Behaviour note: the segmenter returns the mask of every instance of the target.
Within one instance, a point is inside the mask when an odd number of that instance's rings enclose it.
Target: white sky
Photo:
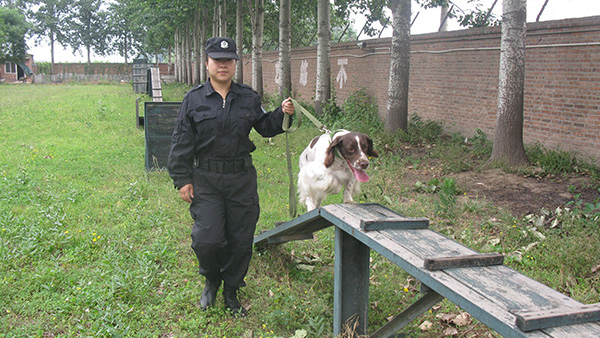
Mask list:
[[[596,16],[600,16],[600,0],[549,0],[549,1],[539,21],[545,21],[579,17]],[[412,7],[412,15],[413,19],[419,13],[417,18],[411,30],[411,34],[420,34],[434,32],[438,31],[440,18],[440,8],[426,10],[421,7],[413,0]],[[58,43],[55,47],[55,62],[87,62],[86,58],[83,53],[78,52],[74,53],[70,50],[65,50]],[[51,58],[50,50],[49,46],[34,46],[33,41],[28,44],[30,48],[29,53],[34,55],[34,60],[39,62],[44,61],[49,62]],[[527,0],[527,22],[534,22],[543,5],[546,0]],[[106,57],[99,57],[92,54],[92,61],[123,62],[123,58],[117,55]],[[452,0],[457,6],[465,11],[472,7],[468,0]],[[501,18],[502,10],[502,0],[498,0],[493,12],[497,18]],[[364,18],[354,16],[355,22],[355,29],[358,33],[364,23]],[[453,30],[464,29],[454,20],[448,21],[448,29]],[[483,5],[481,9],[488,8],[493,4],[494,0],[482,0]],[[387,27],[381,35],[383,37],[387,37],[391,36],[391,28]],[[368,39],[372,38],[362,34],[359,39]]]

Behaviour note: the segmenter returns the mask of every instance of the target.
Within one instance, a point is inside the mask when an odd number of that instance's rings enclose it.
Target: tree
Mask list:
[[[264,0],[255,0],[254,6],[251,10],[252,30],[252,86],[262,98],[263,95],[263,84],[262,63],[263,41],[264,19]]]
[[[116,51],[119,55],[124,57],[124,62],[128,63],[129,57],[133,58],[135,54],[141,53],[142,47],[142,43],[145,33],[144,26],[138,24],[139,8],[134,0],[120,0],[109,5],[109,26],[110,34],[113,38],[110,44],[110,51]]]
[[[290,52],[291,42],[291,0],[280,0],[280,19],[279,25],[280,29],[279,46],[279,64],[280,70],[279,72],[280,76],[279,93],[281,98],[285,98],[292,94],[291,67],[291,56]]]
[[[79,50],[82,46],[85,50],[88,64],[91,64],[91,54],[92,48],[97,55],[106,55],[108,51],[108,43],[110,40],[108,33],[107,19],[108,13],[100,8],[102,4],[102,0],[78,0],[75,4],[72,14],[69,19],[69,44],[73,49],[73,51]]]
[[[45,39],[48,39],[51,53],[51,64],[54,65],[54,55],[55,43],[63,44],[67,44],[67,38],[66,17],[70,10],[71,0],[47,0],[37,1],[33,1],[33,3],[40,6],[34,6],[35,11],[29,9],[28,14],[32,22],[32,34],[36,36],[36,42],[40,42]]]
[[[424,8],[432,8],[441,7],[442,10],[441,17],[456,18],[461,26],[470,28],[479,27],[496,26],[500,23],[493,14],[492,11],[498,0],[495,0],[489,8],[482,7],[481,0],[472,0],[468,1],[475,4],[474,10],[469,11],[464,11],[451,0],[417,0],[415,1]],[[441,21],[440,30],[443,30],[443,25]]]
[[[502,29],[497,114],[497,122],[494,134],[494,141],[490,163],[514,165],[525,165],[529,163],[523,144],[523,110],[525,67],[526,6],[526,0],[503,0]]]
[[[26,36],[30,27],[26,20],[24,15],[17,9],[5,7],[0,7],[0,61],[3,62],[7,61],[16,62],[21,62],[26,56],[27,51]]]
[[[410,59],[410,34],[411,12],[411,0],[390,0],[388,5],[392,11],[393,23],[393,32],[391,50],[391,57],[390,72],[388,90],[388,101],[385,122],[385,131],[392,132],[398,129],[406,129],[408,122],[408,101],[409,81]]]
[[[243,7],[243,0],[236,0],[236,41],[237,53],[241,58],[243,54],[243,49],[244,41],[243,34],[244,30],[243,23],[243,16],[244,12]],[[240,59],[236,64],[236,81],[243,84],[243,60]]]
[[[330,64],[330,47],[331,43],[330,38],[330,5],[329,0],[318,0],[318,33],[317,56],[317,70],[316,85],[315,108],[315,113],[319,115],[323,113],[323,107],[331,99],[331,87]]]

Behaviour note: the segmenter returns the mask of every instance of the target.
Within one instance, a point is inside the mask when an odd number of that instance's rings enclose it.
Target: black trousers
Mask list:
[[[200,274],[211,279],[221,278],[227,285],[233,287],[241,287],[246,285],[244,278],[247,273],[252,254],[253,238],[260,212],[257,188],[257,177],[255,168],[252,166],[238,173],[217,173],[196,168],[194,174],[194,198],[190,207],[190,211],[194,224],[191,235],[192,239],[192,247],[198,259]]]

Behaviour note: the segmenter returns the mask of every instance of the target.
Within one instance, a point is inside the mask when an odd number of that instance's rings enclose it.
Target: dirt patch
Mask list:
[[[587,202],[592,202],[600,197],[598,191],[590,188],[590,181],[587,177],[578,176],[559,178],[543,178],[529,177],[511,173],[507,173],[500,169],[494,169],[481,172],[465,172],[448,176],[455,178],[459,186],[463,189],[472,197],[484,197],[498,206],[507,210],[517,217],[537,212],[542,208],[553,210],[575,200],[577,194],[581,194],[580,199]]]
[[[594,202],[600,200],[600,194],[593,179],[584,175],[571,175],[558,177],[552,176],[541,177],[537,176],[530,176],[514,173],[508,173],[501,169],[493,169],[481,171],[472,170],[458,173],[442,174],[443,163],[424,154],[417,154],[421,152],[426,153],[428,149],[411,148],[410,156],[426,159],[416,169],[411,166],[407,167],[401,180],[400,184],[404,186],[413,186],[417,181],[426,182],[433,178],[450,177],[455,179],[460,190],[467,193],[470,198],[484,199],[491,202],[496,206],[505,209],[516,217],[521,217],[525,215],[538,212],[542,208],[553,210],[577,199],[587,202]]]

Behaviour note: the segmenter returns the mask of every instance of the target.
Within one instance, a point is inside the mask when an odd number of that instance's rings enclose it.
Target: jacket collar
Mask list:
[[[204,85],[205,91],[205,96],[209,96],[216,92],[211,83],[210,80],[207,80]],[[230,89],[230,92],[232,92],[238,95],[241,94],[241,89],[242,87],[237,83],[233,81],[232,81]]]

